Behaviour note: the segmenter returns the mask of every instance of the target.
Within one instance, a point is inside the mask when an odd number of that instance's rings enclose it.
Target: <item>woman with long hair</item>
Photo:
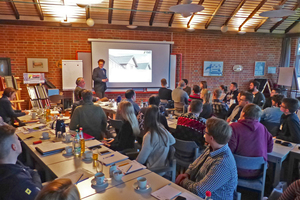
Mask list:
[[[78,190],[76,186],[74,185],[70,179],[64,178],[59,178],[61,179],[57,179],[51,182],[45,186],[43,188],[39,193],[35,199],[36,200],[80,200],[80,195]]]
[[[120,102],[117,109],[117,113],[119,117],[123,122],[123,124],[115,139],[109,143],[105,143],[104,141],[104,144],[112,149],[117,151],[121,151],[127,149],[134,148],[134,144],[136,136],[140,135],[140,131],[137,118],[135,114],[133,106],[130,102],[126,101],[121,101],[123,102]]]
[[[200,115],[200,117],[202,117],[206,119],[210,118],[211,117],[213,113],[212,100],[212,96],[210,91],[206,89],[202,89],[200,94],[200,98],[203,99],[203,110]]]
[[[205,81],[201,81],[200,84],[200,88],[201,90],[206,89],[207,89],[207,82]]]
[[[167,158],[169,150],[169,146],[175,143],[175,139],[170,133],[170,132],[165,129],[163,125],[159,123],[159,111],[157,106],[153,105],[148,108],[145,114],[145,122],[144,126],[145,126],[146,133],[143,138],[143,143],[141,151],[136,159],[139,163],[144,164],[149,168],[158,167],[162,167],[167,165]]]

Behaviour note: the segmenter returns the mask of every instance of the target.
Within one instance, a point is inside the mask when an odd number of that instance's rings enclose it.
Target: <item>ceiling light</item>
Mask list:
[[[223,25],[221,28],[221,32],[225,33],[226,32],[228,31],[228,26],[227,25]]]
[[[246,33],[246,31],[238,31],[238,34],[242,34],[241,35]]]
[[[282,18],[277,18],[273,17],[268,19],[270,19],[270,21],[274,22],[278,22],[282,20]]]
[[[202,5],[195,4],[191,4],[192,2],[192,0],[183,0],[182,4],[176,5],[169,8],[170,11],[177,13],[182,13],[180,14],[184,17],[187,17],[191,15],[193,13],[199,12],[205,9],[204,8]]]
[[[284,9],[281,8],[284,6],[280,5],[275,5],[274,7],[273,5],[273,10],[269,11],[266,11],[259,14],[259,16],[266,17],[275,18],[279,18],[292,15],[296,14],[296,11]]]
[[[91,27],[94,26],[94,20],[92,18],[88,18],[86,22],[87,25]]]
[[[60,24],[62,26],[67,26],[65,27],[72,26],[72,24],[66,20],[62,20]]]
[[[132,29],[136,29],[138,27],[134,25],[128,25],[127,28]]]
[[[189,32],[191,32],[195,31],[195,29],[190,27],[190,28],[185,29]]]

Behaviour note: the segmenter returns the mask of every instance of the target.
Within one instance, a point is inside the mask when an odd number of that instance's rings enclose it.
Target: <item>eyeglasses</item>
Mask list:
[[[279,106],[283,108],[286,109],[286,107],[281,105]]]
[[[204,134],[208,134],[210,133],[205,130],[204,131]]]

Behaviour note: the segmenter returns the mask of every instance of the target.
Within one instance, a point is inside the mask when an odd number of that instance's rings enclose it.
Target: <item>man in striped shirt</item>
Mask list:
[[[212,199],[225,200],[232,200],[234,192],[237,186],[237,170],[235,160],[227,143],[230,140],[232,132],[231,127],[223,120],[215,118],[211,118],[207,120],[205,134],[205,139],[209,146],[205,150],[201,156],[192,163],[184,174],[180,174],[176,179],[176,183],[199,196],[202,198],[205,198],[205,192],[209,190],[212,194]]]

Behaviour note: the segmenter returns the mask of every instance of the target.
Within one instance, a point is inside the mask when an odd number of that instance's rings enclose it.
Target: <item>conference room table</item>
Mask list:
[[[166,179],[147,169],[143,169],[123,176],[122,181],[117,181],[109,175],[110,166],[101,165],[100,162],[91,161],[87,162],[83,161],[82,158],[74,156],[65,156],[63,152],[50,155],[44,156],[37,152],[33,143],[35,141],[40,140],[43,132],[49,132],[50,138],[49,140],[41,140],[45,143],[53,142],[55,135],[53,131],[47,128],[47,126],[49,127],[49,123],[45,128],[28,133],[24,133],[22,128],[17,129],[17,134],[22,143],[23,148],[26,152],[28,159],[32,159],[32,162],[38,163],[39,166],[42,167],[46,174],[46,180],[50,181],[58,177],[68,177],[80,170],[86,170],[92,174],[102,171],[105,175],[108,185],[106,188],[102,188],[96,189],[92,187],[91,181],[93,180],[94,176],[90,176],[90,178],[78,183],[77,186],[82,199],[119,199],[123,198],[136,199],[156,199],[150,194],[153,192],[164,186],[169,184],[176,189],[182,192],[184,196],[188,196],[187,200],[203,200],[203,199],[190,192]],[[142,176],[146,178],[151,188],[145,192],[135,191],[133,184],[137,181],[136,179]],[[116,163],[117,166],[129,162],[129,159]],[[99,151],[108,150],[113,151],[102,145]],[[30,116],[22,116],[21,120],[30,118]],[[72,143],[68,143],[67,145],[72,145]],[[39,122],[34,125],[39,125]]]

